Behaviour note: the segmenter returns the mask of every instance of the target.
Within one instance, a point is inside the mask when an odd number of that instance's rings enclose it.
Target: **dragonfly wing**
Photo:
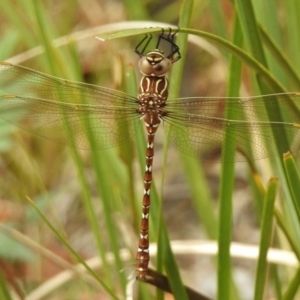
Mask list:
[[[84,104],[89,105],[113,105],[124,105],[125,102],[127,107],[136,107],[137,103],[137,98],[116,90],[111,89],[89,84],[62,79],[39,72],[22,66],[9,64],[4,62],[0,62],[0,90],[20,96],[33,97],[66,103],[76,103],[78,100],[80,104],[84,100]]]
[[[128,140],[134,135],[139,122],[136,110],[136,99],[122,92],[77,82],[67,81],[41,73],[19,66],[0,64],[0,89],[11,94],[0,94],[0,117],[5,120],[33,133],[58,143],[69,145],[83,149],[89,149],[93,147],[100,149],[112,147]],[[92,137],[95,142],[90,144]]]
[[[220,153],[226,135],[229,140],[236,145],[237,152],[232,157],[232,161],[244,161],[247,159],[261,159],[267,157],[274,156],[288,151],[295,152],[299,151],[300,137],[300,114],[295,113],[295,109],[299,111],[300,101],[299,95],[293,94],[289,95],[285,94],[285,96],[280,95],[276,95],[248,98],[188,98],[182,99],[177,103],[171,103],[166,106],[166,112],[164,117],[166,133],[172,144],[185,153],[192,156],[204,155],[208,159],[218,160],[220,156],[215,156],[216,153]],[[280,120],[275,117],[270,121],[269,116],[264,110],[264,100],[269,104],[268,109],[275,110],[278,106],[282,115]],[[235,112],[236,118],[230,119],[226,119],[225,114],[226,105],[230,105],[231,110]]]

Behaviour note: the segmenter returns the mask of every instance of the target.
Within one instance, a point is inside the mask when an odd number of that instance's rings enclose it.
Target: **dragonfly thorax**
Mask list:
[[[143,75],[160,77],[165,75],[170,69],[172,65],[172,62],[166,57],[165,56],[163,52],[157,49],[154,50],[149,52],[148,51],[147,55],[142,57],[139,62],[139,67],[140,71]]]

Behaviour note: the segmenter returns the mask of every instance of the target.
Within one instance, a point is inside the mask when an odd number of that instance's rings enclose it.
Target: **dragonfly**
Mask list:
[[[168,80],[166,76],[173,66],[181,57],[179,48],[175,41],[175,33],[162,31],[153,50],[147,51],[153,35],[146,35],[134,49],[140,58],[138,66],[142,76],[137,96],[133,96],[120,91],[99,86],[57,78],[25,67],[4,62],[0,62],[0,88],[3,92],[0,96],[0,118],[47,139],[81,149],[103,149],[117,146],[133,138],[141,121],[145,124],[147,136],[146,157],[144,179],[144,192],[142,200],[142,214],[136,261],[136,279],[146,280],[149,261],[149,227],[150,197],[154,151],[154,136],[161,122],[162,123],[170,143],[186,154],[197,158],[204,155],[207,159],[216,159],[216,154],[220,152],[225,137],[237,147],[231,161],[244,161],[248,159],[261,159],[289,151],[295,154],[300,148],[300,93],[286,93],[249,97],[193,97],[168,99]],[[91,129],[96,139],[96,143],[90,143],[86,128]],[[166,55],[160,48],[162,41],[170,46]],[[227,108],[234,112],[235,117],[229,119],[225,116]]]

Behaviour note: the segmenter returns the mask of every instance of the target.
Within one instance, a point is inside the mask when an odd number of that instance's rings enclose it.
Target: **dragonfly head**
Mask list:
[[[170,69],[172,65],[172,64],[171,60],[166,57],[165,56],[163,52],[157,49],[154,50],[149,52],[148,51],[147,55],[142,57],[139,62],[139,67],[140,71],[143,75],[160,77],[165,75]]]

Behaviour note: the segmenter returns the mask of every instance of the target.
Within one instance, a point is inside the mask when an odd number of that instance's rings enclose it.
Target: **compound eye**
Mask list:
[[[154,66],[155,71],[155,75],[158,76],[162,76],[166,74],[171,68],[172,64],[170,60],[166,58],[165,57],[162,61]]]
[[[171,61],[167,58],[164,58],[160,61],[156,63],[154,62],[149,62],[149,61],[146,57],[142,57],[139,62],[139,68],[141,73],[148,76],[164,76],[170,69],[172,65]]]

